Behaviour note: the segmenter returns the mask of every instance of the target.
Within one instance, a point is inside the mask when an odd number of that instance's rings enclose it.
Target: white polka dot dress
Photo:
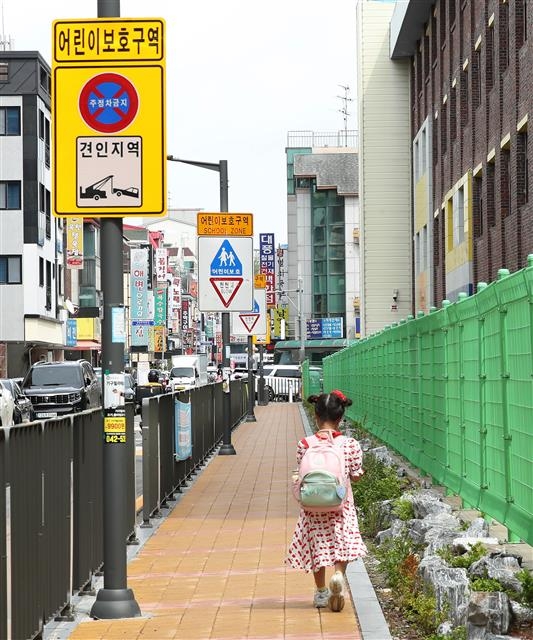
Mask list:
[[[307,512],[301,510],[289,548],[286,562],[295,569],[301,569],[307,572],[315,572],[322,567],[332,566],[337,562],[349,562],[366,555],[366,547],[360,535],[351,485],[342,511],[322,513]],[[362,452],[359,444],[354,438],[345,438],[343,448],[347,473],[354,479],[362,474]],[[296,456],[298,466],[306,450],[305,440],[298,442]],[[338,437],[341,432],[333,432],[334,437]]]

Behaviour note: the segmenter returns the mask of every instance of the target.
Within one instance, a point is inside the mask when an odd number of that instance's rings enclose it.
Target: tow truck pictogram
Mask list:
[[[110,182],[111,193],[119,198],[123,195],[134,198],[139,198],[139,190],[137,187],[119,188],[115,188],[113,185],[113,181],[114,175],[110,175],[88,186],[84,190],[80,185],[80,199],[87,199],[91,198],[95,200],[103,199],[107,198],[107,192],[102,188]]]

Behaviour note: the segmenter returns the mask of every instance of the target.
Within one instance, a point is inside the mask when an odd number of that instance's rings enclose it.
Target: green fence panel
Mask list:
[[[530,525],[533,515],[533,474],[531,470],[533,398],[533,256],[528,259],[529,267],[511,275],[502,269],[497,282],[479,286],[479,292],[469,298],[463,295],[453,304],[443,302],[443,308],[417,318],[404,320],[325,359],[323,365],[324,390],[340,388],[354,401],[347,414],[441,484],[461,496],[466,504],[478,508],[507,526],[511,535],[533,543],[533,532]]]

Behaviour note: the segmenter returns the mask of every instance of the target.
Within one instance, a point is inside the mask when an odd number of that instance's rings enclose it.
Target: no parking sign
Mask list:
[[[166,212],[165,71],[165,38],[164,21],[160,19],[143,19],[108,18],[91,20],[57,20],[53,24],[52,104],[53,166],[53,209],[56,216],[112,217],[121,216],[163,216]]]

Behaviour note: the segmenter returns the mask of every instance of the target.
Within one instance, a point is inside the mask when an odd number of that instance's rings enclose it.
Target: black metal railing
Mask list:
[[[71,612],[71,596],[77,592],[89,593],[93,588],[93,575],[103,569],[103,499],[104,495],[102,417],[100,408],[54,419],[0,429],[0,638],[42,638],[44,625],[56,616],[68,616]],[[176,394],[166,394],[143,401],[143,519],[147,525],[149,520],[198,469],[223,441],[223,387],[219,382]],[[128,461],[125,477],[127,501],[123,522],[125,540],[136,538],[134,407],[128,404],[126,410]],[[192,456],[186,461],[175,461],[175,399],[191,401]],[[246,414],[246,384],[235,380],[231,385],[231,428],[235,427]]]

